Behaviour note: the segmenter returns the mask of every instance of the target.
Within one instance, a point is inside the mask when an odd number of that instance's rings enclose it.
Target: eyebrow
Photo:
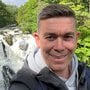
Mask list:
[[[74,32],[69,32],[67,33],[63,34],[65,35],[73,35],[74,37]]]
[[[48,32],[43,35],[45,36],[52,35],[53,36],[57,34],[54,33]],[[69,35],[73,35],[74,37],[74,32],[68,32],[64,34],[64,36]],[[63,36],[62,34],[61,36]]]
[[[52,35],[53,36],[57,34],[53,33],[47,32],[49,33],[45,33],[44,36]]]

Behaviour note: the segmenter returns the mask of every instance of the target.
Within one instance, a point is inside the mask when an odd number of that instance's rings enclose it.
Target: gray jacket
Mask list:
[[[37,74],[31,70],[30,69],[27,65],[26,63],[25,65],[15,76],[12,81],[10,86],[9,90],[68,90],[64,82],[59,78],[52,72],[46,67]],[[79,82],[78,80],[78,85],[77,90],[90,90],[90,68],[86,67],[83,63],[79,63],[78,68],[78,73],[79,73],[78,78]]]

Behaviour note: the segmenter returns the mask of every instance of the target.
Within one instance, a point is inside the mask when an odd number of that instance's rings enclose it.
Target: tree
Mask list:
[[[17,11],[17,7],[12,5],[8,5],[7,4],[6,9],[10,14],[11,15],[10,19],[11,17],[10,21],[13,23],[17,23],[16,20]]]
[[[29,0],[25,5],[20,7],[18,10],[17,21],[18,23],[21,27],[23,31],[23,32],[27,32],[27,30],[30,34],[32,31],[33,30],[34,30],[36,26],[36,10],[37,4],[37,0]],[[32,23],[33,23],[33,24],[32,25]]]
[[[58,3],[61,1],[59,0],[42,0],[45,1],[47,3],[51,4]]]
[[[9,14],[6,10],[6,8],[5,10],[6,5],[0,1],[0,27],[2,27],[7,24],[6,22],[7,20],[6,19]]]
[[[12,10],[11,9],[10,10],[7,8],[7,5],[5,5],[4,3],[2,3],[2,1],[0,0],[0,27],[4,27],[5,26],[13,23],[17,23],[15,22],[15,18],[14,18],[15,16],[11,12]],[[11,8],[13,8],[11,7]],[[9,6],[8,6],[9,7]],[[10,11],[11,10],[11,11]]]

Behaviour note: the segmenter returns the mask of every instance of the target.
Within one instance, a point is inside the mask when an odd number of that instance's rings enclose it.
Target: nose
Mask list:
[[[65,48],[63,39],[62,38],[58,38],[55,43],[54,50],[60,52],[64,51]]]

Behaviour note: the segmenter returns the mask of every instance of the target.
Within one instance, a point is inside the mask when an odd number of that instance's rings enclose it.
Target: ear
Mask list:
[[[76,49],[78,46],[78,41],[80,34],[80,32],[76,32]]]
[[[80,35],[80,32],[78,31],[77,30],[76,35],[77,41]]]
[[[34,36],[38,49],[40,46],[40,40],[39,35],[36,31],[34,34]]]

